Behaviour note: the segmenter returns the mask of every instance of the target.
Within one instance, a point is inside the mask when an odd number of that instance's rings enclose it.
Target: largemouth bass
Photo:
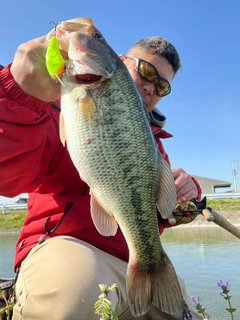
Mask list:
[[[157,207],[163,218],[167,218],[174,209],[176,202],[176,190],[170,168],[161,155],[158,150],[150,128],[148,117],[139,94],[131,77],[123,62],[107,43],[103,36],[95,27],[91,19],[83,18],[63,22],[56,27],[55,35],[59,42],[60,48],[68,53],[67,70],[61,79],[62,83],[60,134],[62,142],[66,144],[73,162],[82,178],[90,187],[91,201],[91,215],[96,228],[104,236],[114,236],[119,226],[128,244],[130,256],[128,266],[126,283],[130,308],[133,316],[137,317],[146,313],[151,302],[167,313],[181,313],[183,309],[183,301],[181,291],[173,265],[162,247],[158,230]],[[53,32],[48,35],[49,39]]]

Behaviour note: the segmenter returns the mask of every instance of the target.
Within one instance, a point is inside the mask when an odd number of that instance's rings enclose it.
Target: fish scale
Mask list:
[[[137,317],[147,313],[151,302],[167,313],[181,313],[183,309],[183,301],[180,288],[174,268],[170,260],[162,247],[158,231],[157,206],[161,215],[165,218],[173,211],[176,203],[176,192],[171,170],[159,152],[152,134],[146,112],[138,92],[126,67],[117,55],[109,46],[101,34],[94,26],[90,19],[76,19],[60,24],[56,29],[56,36],[61,32],[60,44],[64,48],[68,48],[69,65],[73,66],[62,76],[61,123],[60,137],[63,143],[67,142],[67,147],[71,157],[81,177],[90,187],[91,199],[91,215],[97,230],[102,234],[108,236],[114,236],[119,225],[127,242],[130,256],[128,266],[126,283],[129,303],[132,314]],[[88,83],[78,83],[78,74],[87,75]],[[101,75],[100,80],[89,83],[91,73],[97,76]],[[62,36],[66,30],[66,35]]]

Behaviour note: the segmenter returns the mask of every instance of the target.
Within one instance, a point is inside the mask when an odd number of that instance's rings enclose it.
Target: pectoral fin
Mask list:
[[[66,138],[66,134],[65,127],[64,118],[61,112],[60,115],[59,125],[60,135],[60,139],[63,145],[64,147],[67,139]]]
[[[161,170],[160,183],[159,194],[156,205],[162,217],[165,219],[172,213],[176,205],[177,200],[176,189],[172,172],[170,167],[163,157],[161,155]]]
[[[90,201],[91,207],[91,213],[92,219],[96,228],[101,235],[105,236],[113,236],[116,234],[118,226],[114,216],[107,213],[99,203],[94,195],[94,194],[91,189],[90,191],[91,197],[91,203]]]

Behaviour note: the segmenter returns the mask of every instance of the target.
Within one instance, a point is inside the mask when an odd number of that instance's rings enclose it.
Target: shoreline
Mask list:
[[[21,230],[13,230],[9,231],[7,230],[3,230],[5,231],[0,231],[0,236],[11,235],[19,235],[20,231]]]
[[[222,228],[213,222],[209,222],[201,215],[200,215],[196,217],[196,218],[193,222],[185,224],[181,224],[177,226],[176,226],[172,228],[186,228],[191,226],[193,228],[207,228],[211,228],[215,227]],[[223,211],[219,210],[218,213],[224,217],[236,227],[240,227],[240,210],[232,211]],[[8,230],[4,230],[0,231],[0,236],[11,235],[17,235],[20,233],[20,229],[12,229]]]

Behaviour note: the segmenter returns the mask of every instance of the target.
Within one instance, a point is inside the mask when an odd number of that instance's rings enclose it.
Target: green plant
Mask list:
[[[5,302],[5,306],[1,308],[0,309],[0,320],[8,320],[12,319],[12,311],[16,301],[15,300],[15,285],[12,286],[10,290],[2,290],[0,284],[0,299],[1,297],[4,301]]]
[[[209,320],[208,316],[207,318],[205,314],[206,308],[203,308],[200,302],[201,300],[199,296],[197,300],[197,302],[194,298],[192,299],[194,306],[195,304],[195,307],[199,314],[201,314],[203,316],[203,320]]]
[[[111,287],[107,287],[107,285],[101,284],[98,286],[100,287],[101,295],[99,296],[99,300],[95,303],[94,307],[95,309],[95,313],[101,316],[100,320],[118,320],[118,318],[114,311],[112,309],[112,304],[108,298],[108,295],[109,293],[114,291],[117,286],[117,284],[113,284]]]
[[[220,294],[224,299],[228,301],[229,308],[226,308],[226,309],[231,315],[231,319],[234,320],[233,313],[237,310],[234,308],[232,308],[231,303],[231,296],[229,295],[230,289],[230,285],[228,282],[225,284],[224,284],[221,279],[217,284],[222,290],[222,291]],[[198,313],[203,315],[203,320],[209,320],[209,319],[205,314],[206,309],[202,307],[202,306],[200,303],[201,300],[199,296],[197,300],[196,300],[193,298],[192,300]],[[215,320],[217,320],[216,318]]]
[[[233,313],[237,310],[234,308],[232,308],[230,298],[231,300],[231,296],[228,295],[229,291],[230,291],[229,286],[230,288],[230,284],[228,282],[225,284],[220,280],[221,281],[216,284],[222,289],[222,292],[220,294],[224,299],[228,301],[229,308],[226,308],[226,309],[231,315],[231,319],[234,320],[233,315]]]

